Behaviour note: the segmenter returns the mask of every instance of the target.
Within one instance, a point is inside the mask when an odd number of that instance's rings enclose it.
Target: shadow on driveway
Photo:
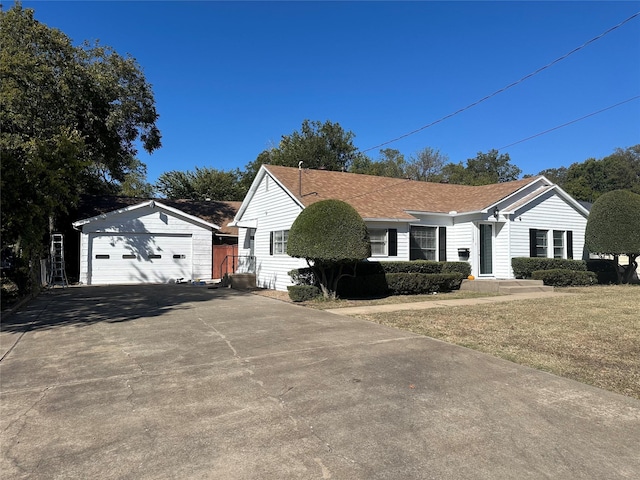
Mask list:
[[[86,326],[101,322],[115,323],[132,321],[144,317],[157,317],[170,311],[189,308],[191,304],[209,301],[213,298],[223,301],[231,294],[236,295],[244,293],[236,291],[232,293],[226,288],[210,288],[206,286],[196,286],[188,284],[173,284],[173,285],[95,286],[76,287],[49,290],[42,293],[17,312],[2,318],[1,331],[7,333],[20,333],[48,329],[63,326]]]

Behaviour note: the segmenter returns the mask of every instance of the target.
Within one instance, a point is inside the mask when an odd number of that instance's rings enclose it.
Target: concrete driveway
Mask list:
[[[176,285],[135,287],[89,287],[50,291],[3,321],[1,336],[1,470],[3,479],[390,479],[607,479],[640,477],[640,402],[456,346],[352,318],[309,309],[238,291]]]

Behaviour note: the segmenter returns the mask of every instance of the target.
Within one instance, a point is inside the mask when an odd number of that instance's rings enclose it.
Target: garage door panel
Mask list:
[[[115,234],[94,234],[91,240],[91,257],[90,280],[91,284],[146,283],[163,283],[178,278],[191,279],[192,265],[192,239],[190,235]]]

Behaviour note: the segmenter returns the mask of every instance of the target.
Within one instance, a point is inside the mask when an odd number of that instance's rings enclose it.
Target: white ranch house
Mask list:
[[[306,206],[323,199],[339,199],[351,204],[366,222],[371,239],[372,261],[425,260],[469,261],[473,275],[480,279],[514,279],[510,258],[537,256],[556,258],[583,258],[584,236],[588,211],[559,187],[541,175],[516,181],[482,186],[469,186],[432,183],[331,171],[263,165],[230,226],[239,228],[239,256],[246,260],[240,263],[239,272],[256,273],[256,286],[284,291],[291,282],[288,271],[307,265],[305,260],[289,257],[286,253],[287,234],[295,219]]]

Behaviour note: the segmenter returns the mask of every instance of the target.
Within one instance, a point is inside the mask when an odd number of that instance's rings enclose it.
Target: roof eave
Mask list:
[[[146,207],[157,208],[170,212],[175,215],[183,217],[195,223],[201,224],[212,230],[220,230],[221,227],[215,224],[206,221],[202,219],[177,209],[153,200],[149,200],[141,203],[104,213],[100,215],[84,219],[82,219],[72,223],[73,228],[77,230],[81,227],[94,221],[107,218],[113,216]]]

